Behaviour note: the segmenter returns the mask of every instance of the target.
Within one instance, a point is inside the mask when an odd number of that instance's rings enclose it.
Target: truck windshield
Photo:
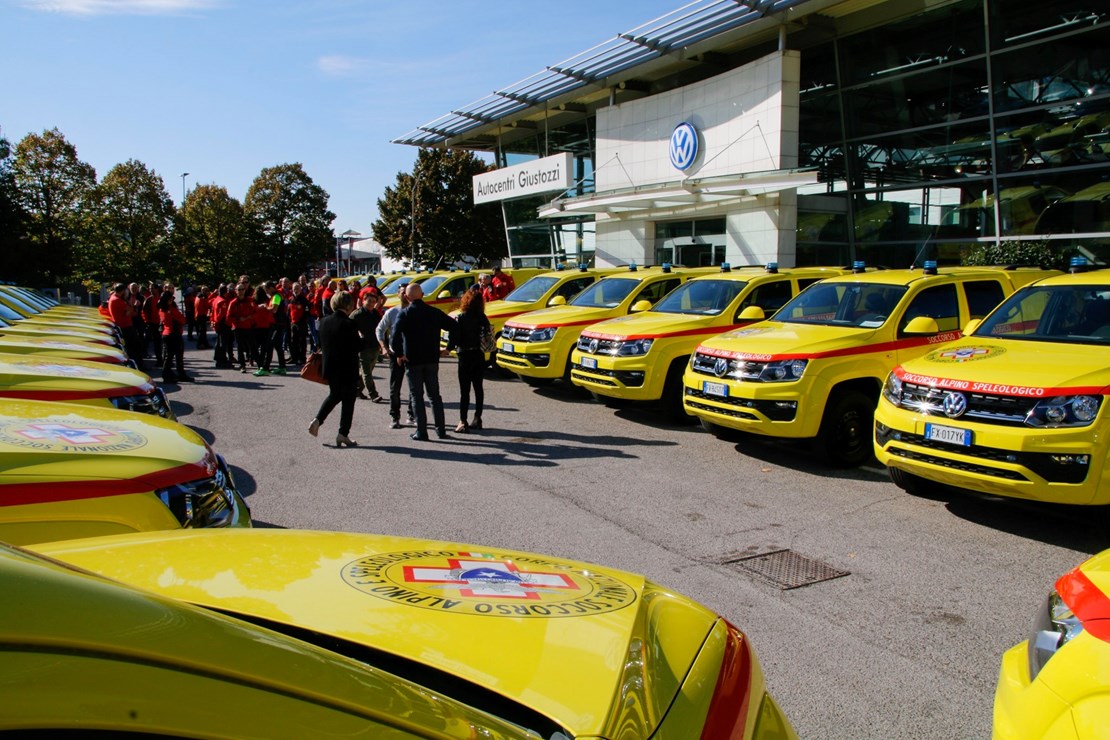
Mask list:
[[[509,294],[504,300],[513,302],[532,303],[540,300],[543,296],[559,279],[555,277],[544,277],[538,276],[530,279],[521,286]]]
[[[848,282],[827,282],[813,284],[781,308],[774,316],[775,321],[872,329],[883,326],[908,289],[904,286],[883,284]]]
[[[1110,343],[1110,286],[1068,285],[1026,288],[1014,294],[989,315],[975,331],[974,335],[1020,340],[1106,345]]]
[[[640,280],[624,278],[608,278],[599,281],[588,287],[570,301],[569,305],[598,308],[615,308],[640,284]]]
[[[651,311],[656,312],[678,314],[707,315],[717,315],[726,309],[748,284],[745,280],[696,279],[685,283],[662,299]]]

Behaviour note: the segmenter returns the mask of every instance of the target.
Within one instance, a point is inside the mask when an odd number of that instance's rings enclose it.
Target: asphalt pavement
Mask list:
[[[165,387],[181,422],[197,430],[229,461],[258,526],[387,533],[541,552],[638,572],[717,611],[749,635],[772,693],[803,738],[982,738],[990,735],[993,692],[1002,652],[1025,638],[1049,589],[1060,575],[1109,544],[1090,512],[1040,507],[952,492],[936,498],[912,497],[894,486],[877,463],[850,471],[824,468],[803,445],[768,442],[740,435],[723,441],[691,425],[670,424],[649,408],[634,405],[606,406],[555,385],[538,390],[502,375],[487,378],[484,430],[426,442],[410,440],[411,427],[389,430],[388,405],[358,400],[351,435],[359,448],[335,448],[338,408],[314,439],[306,430],[327,389],[292,375],[261,377],[212,367],[210,351],[187,350],[187,368],[199,383]],[[446,359],[439,371],[450,430],[458,423],[456,363]],[[773,581],[796,582],[825,579],[786,590]],[[378,365],[378,388],[385,390],[386,368]],[[749,568],[774,568],[759,576]]]

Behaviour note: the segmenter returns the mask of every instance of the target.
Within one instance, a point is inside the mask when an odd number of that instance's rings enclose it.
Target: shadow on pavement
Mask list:
[[[253,476],[243,468],[228,464],[235,482],[236,488],[243,498],[247,498],[257,490],[257,483]]]

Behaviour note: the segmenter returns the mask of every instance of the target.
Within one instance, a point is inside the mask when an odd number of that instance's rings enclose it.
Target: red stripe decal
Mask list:
[[[12,484],[0,486],[0,506],[9,506],[48,503],[148,492],[174,484],[203,479],[210,476],[204,463],[182,465],[130,479],[116,480],[95,480]]]
[[[21,390],[16,389],[0,390],[0,398],[14,398],[34,400],[57,401],[77,400],[92,398],[110,398],[137,395],[147,395],[152,390],[152,386],[147,385],[139,387],[117,387],[97,390],[79,391]]]
[[[618,335],[606,334],[595,332],[583,331],[582,336],[607,340],[622,340],[626,341],[644,339],[653,339],[710,334],[719,334],[754,323],[752,320],[741,323],[721,326],[715,326],[671,332],[644,334]]]
[[[1098,588],[1082,570],[1078,567],[1059,578],[1055,588],[1065,603],[1082,622],[1085,630],[1104,642],[1110,642],[1110,598]]]
[[[1035,398],[1063,395],[1110,395],[1110,386],[1072,387],[1046,387],[1018,386],[926,376],[907,372],[900,366],[893,370],[897,377],[907,382],[937,388],[970,392],[980,392],[1007,396]]]
[[[702,740],[743,740],[751,696],[751,678],[752,664],[750,646],[742,633],[726,621],[728,631],[722,664],[701,736]]]
[[[599,319],[591,319],[587,320],[570,322],[554,323],[526,324],[515,322],[506,322],[506,326],[516,328],[529,328],[533,329],[554,328],[591,325],[599,322]]]

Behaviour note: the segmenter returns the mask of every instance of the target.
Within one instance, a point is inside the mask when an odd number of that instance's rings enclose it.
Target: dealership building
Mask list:
[[[396,138],[395,143],[490,153],[498,169],[474,179],[474,202],[499,204],[505,216],[508,255],[515,267],[587,260],[601,266],[629,263],[839,265],[858,260],[901,267],[929,258],[955,264],[978,245],[1025,240],[1074,249],[1101,263],[1110,244],[1110,2],[1098,0],[697,0]]]

